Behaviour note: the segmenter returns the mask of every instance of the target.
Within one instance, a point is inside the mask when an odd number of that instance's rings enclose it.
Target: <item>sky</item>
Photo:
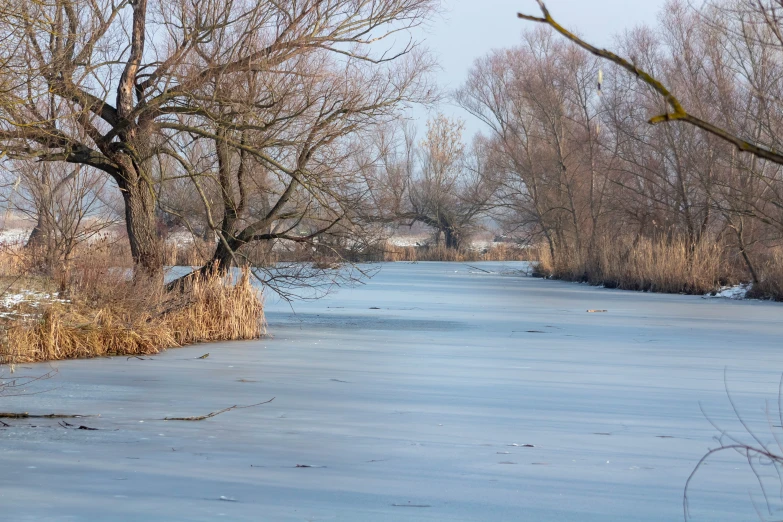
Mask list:
[[[520,34],[534,23],[521,20],[516,17],[517,11],[540,16],[540,11],[535,0],[444,0],[444,13],[423,29],[425,44],[437,56],[441,67],[436,79],[445,91],[452,91],[462,84],[474,60],[486,54],[492,49],[514,46],[520,39]],[[602,46],[611,46],[613,36],[638,25],[656,23],[657,15],[666,0],[545,0],[552,16],[568,29],[575,29],[592,43]],[[458,116],[466,120],[466,135],[471,135],[482,128],[482,124],[460,108],[444,103],[438,109],[450,116]],[[426,111],[416,111],[416,118],[426,119]]]

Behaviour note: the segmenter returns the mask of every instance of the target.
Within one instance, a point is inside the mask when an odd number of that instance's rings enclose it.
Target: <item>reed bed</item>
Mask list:
[[[529,249],[515,245],[507,244],[492,245],[483,249],[459,249],[447,248],[443,245],[431,246],[397,246],[387,242],[380,244],[377,248],[378,253],[374,256],[376,261],[395,262],[441,261],[452,262],[499,261],[530,261],[532,253]]]
[[[70,282],[66,292],[41,294],[48,297],[31,303],[22,302],[7,310],[0,323],[0,363],[12,364],[115,355],[131,356],[154,355],[168,348],[203,342],[260,338],[265,332],[263,308],[260,292],[252,285],[250,269],[243,269],[237,277],[212,272],[195,276],[174,292],[166,292],[162,282],[134,282],[126,270],[93,263],[87,266],[72,268]]]
[[[683,240],[654,240],[643,237],[634,241],[621,239],[600,239],[590,251],[566,250],[553,261],[549,248],[541,247],[537,249],[536,275],[558,279],[586,282],[613,288],[669,293],[706,294],[724,287],[748,281],[748,275],[743,268],[740,258],[729,248],[716,241],[703,241],[692,247]]]

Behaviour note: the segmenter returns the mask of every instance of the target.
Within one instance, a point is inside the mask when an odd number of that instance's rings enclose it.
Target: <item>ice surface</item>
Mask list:
[[[772,428],[763,408],[770,398],[774,425],[778,380],[783,369],[783,306],[774,303],[626,292],[515,275],[524,263],[469,263],[490,273],[454,263],[386,264],[368,285],[340,291],[320,301],[294,304],[267,302],[270,338],[255,342],[226,343],[171,350],[151,360],[118,358],[58,363],[59,374],[30,388],[43,394],[0,398],[0,411],[94,414],[101,417],[68,420],[75,427],[66,429],[53,420],[7,421],[12,427],[0,429],[0,514],[8,521],[264,520],[417,521],[682,521],[682,493],[686,477],[717,435],[700,409],[733,434],[742,432],[725,395],[724,373],[738,408],[763,441],[772,441]],[[758,520],[753,502],[765,512],[759,487],[742,456],[712,460],[695,479],[690,498],[694,521]],[[273,403],[226,413],[201,422],[161,421],[165,416],[196,416],[230,406],[256,403],[275,397]],[[38,375],[50,369],[49,364],[18,368],[20,375]],[[81,424],[100,431],[75,430]]]

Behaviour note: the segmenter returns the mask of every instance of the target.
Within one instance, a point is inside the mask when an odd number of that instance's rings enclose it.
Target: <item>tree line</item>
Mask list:
[[[779,250],[783,233],[783,164],[778,137],[781,124],[782,8],[781,2],[719,0],[706,2],[697,9],[681,0],[670,0],[663,6],[657,26],[632,29],[616,38],[617,53],[596,48],[558,24],[540,0],[543,17],[519,16],[548,25],[531,30],[520,48],[497,53],[478,63],[460,97],[464,106],[492,126],[502,161],[522,177],[522,190],[512,189],[516,205],[546,239],[555,272],[601,272],[602,249],[625,249],[626,256],[640,240],[648,239],[663,247],[678,242],[689,255],[704,247],[721,246],[710,252],[716,263],[729,265],[718,270],[718,278],[730,276],[731,268],[740,268],[758,289],[780,296],[783,258]],[[519,96],[502,96],[516,87]]]
[[[508,236],[536,247],[548,275],[627,286],[643,272],[619,277],[616,268],[647,263],[647,271],[707,274],[706,287],[747,280],[769,295],[783,295],[783,160],[777,138],[782,119],[783,4],[775,1],[713,0],[696,8],[680,0],[666,2],[657,25],[633,28],[615,38],[616,53],[597,49],[557,23],[541,1],[542,16],[519,15],[540,25],[526,29],[518,46],[495,50],[477,59],[451,100],[484,124],[484,131],[466,142],[461,120],[435,114],[421,139],[405,116],[409,107],[444,99],[431,79],[436,64],[411,31],[436,15],[436,0],[318,0],[271,2],[235,1],[12,0],[0,8],[0,153],[5,159],[4,194],[32,210],[38,222],[29,241],[92,234],[116,220],[124,222],[136,273],[158,278],[163,266],[160,222],[182,225],[208,241],[211,261],[221,269],[245,262],[247,248],[284,242],[323,248],[368,245],[391,227],[419,223],[431,228],[447,248],[465,248],[472,234],[491,221]],[[698,292],[704,285],[682,278],[670,286],[640,281],[639,288]],[[73,238],[57,248],[69,251]]]

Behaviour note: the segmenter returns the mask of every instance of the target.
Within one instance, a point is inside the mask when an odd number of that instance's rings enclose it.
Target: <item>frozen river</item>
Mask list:
[[[626,292],[519,276],[516,263],[479,263],[480,271],[458,263],[387,264],[365,287],[343,289],[322,300],[294,305],[268,301],[269,338],[254,342],[203,345],[169,351],[151,360],[118,358],[57,363],[58,375],[33,387],[37,395],[0,398],[0,411],[95,414],[101,416],[67,421],[99,430],[63,429],[56,420],[8,421],[11,427],[0,428],[0,519],[10,521],[223,520],[316,521],[628,521],[682,520],[682,494],[686,478],[718,433],[705,417],[741,437],[740,426],[727,399],[724,372],[737,408],[763,442],[775,441],[778,383],[783,367],[783,308],[780,304]],[[696,477],[690,497],[693,520],[756,520],[768,510],[747,460],[728,456],[709,462]],[[230,412],[200,422],[162,421],[163,417],[201,415],[236,404],[250,404],[276,397],[272,403]],[[779,505],[780,482],[770,465],[759,469],[775,507]],[[45,372],[47,364],[19,369],[26,376]]]

